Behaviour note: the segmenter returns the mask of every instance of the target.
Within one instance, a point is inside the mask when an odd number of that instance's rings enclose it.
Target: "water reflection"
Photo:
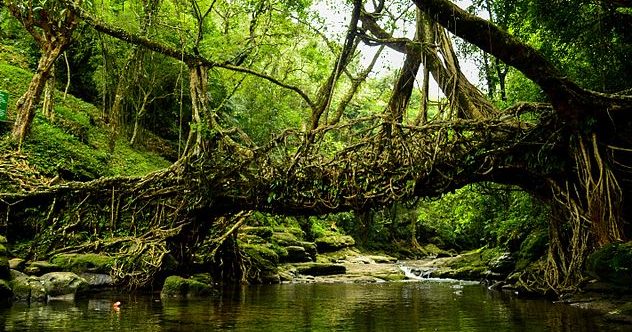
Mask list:
[[[256,286],[225,290],[222,295],[209,299],[170,300],[162,301],[152,295],[103,294],[73,303],[53,302],[46,305],[32,305],[18,304],[0,310],[0,322],[6,331],[48,331],[53,330],[76,331],[342,331],[572,331],[627,331],[631,326],[609,325],[584,311],[563,305],[557,305],[547,301],[518,299],[503,293],[489,292],[482,286],[469,284],[426,282],[367,284],[311,284]],[[112,305],[116,301],[122,301],[120,311],[113,310]]]

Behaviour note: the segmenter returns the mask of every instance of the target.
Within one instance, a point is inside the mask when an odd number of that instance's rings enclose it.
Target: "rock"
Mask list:
[[[293,263],[302,262],[306,262],[311,261],[311,258],[306,251],[304,247],[300,246],[289,246],[284,248],[287,250],[287,255],[283,257],[283,261],[286,262]]]
[[[14,299],[19,301],[34,302],[45,302],[47,298],[46,293],[44,286],[38,277],[28,276],[19,272],[12,270],[12,272],[16,277],[11,280],[10,284],[12,288],[13,292]]]
[[[91,273],[85,272],[78,275],[85,280],[88,284],[91,289],[97,289],[110,288],[115,286],[114,280],[109,274],[97,273]]]
[[[337,251],[346,248],[351,247],[355,245],[355,240],[351,236],[345,235],[330,235],[322,237],[315,240],[314,242],[316,245],[319,252],[328,252]]]
[[[302,241],[295,235],[291,233],[287,232],[276,232],[271,236],[271,241],[283,247],[294,246],[301,246]]]
[[[24,259],[18,258],[13,258],[8,261],[10,269],[15,270],[20,270],[20,271],[24,270],[26,261]]]
[[[301,264],[295,264],[296,270],[299,274],[315,276],[342,274],[346,273],[346,266],[338,264],[320,263],[303,263]]]
[[[302,241],[304,242],[300,242],[300,246],[302,246],[305,250],[307,254],[308,254],[312,261],[316,261],[317,252],[317,248],[314,242],[306,242]]]
[[[178,276],[170,276],[165,279],[161,293],[161,298],[180,297],[199,297],[208,296],[213,293],[213,288],[209,285],[193,279],[188,279]]]
[[[613,283],[616,285],[628,285],[632,284],[632,241],[625,243],[612,243],[607,245],[596,251],[588,257],[586,265],[587,272],[591,275],[601,280]]]
[[[58,254],[51,259],[51,263],[58,266],[60,269],[77,273],[87,272],[92,273],[109,273],[114,262],[114,258],[109,256],[89,253],[90,254]]]
[[[510,253],[506,252],[491,260],[488,265],[491,271],[491,272],[506,275],[513,271],[516,265],[515,260]]]
[[[253,235],[259,237],[263,239],[269,239],[273,234],[273,229],[270,227],[244,227],[240,228],[240,234]]]
[[[255,264],[259,266],[276,266],[279,262],[279,255],[273,250],[265,245],[253,244],[245,244],[241,246],[250,258],[255,260]]]
[[[383,263],[388,264],[392,264],[397,262],[397,258],[389,256],[375,255],[370,255],[372,256],[367,256],[376,263],[380,264]]]
[[[52,272],[57,272],[61,269],[56,265],[46,261],[35,261],[27,264],[26,268],[24,270],[25,273],[31,275],[37,275],[37,276]]]
[[[89,286],[87,282],[76,274],[72,272],[52,272],[42,275],[39,279],[44,287],[49,300],[50,299],[72,299],[88,290]]]

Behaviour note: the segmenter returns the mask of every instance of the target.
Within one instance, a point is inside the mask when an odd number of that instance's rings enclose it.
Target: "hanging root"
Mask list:
[[[622,232],[620,218],[622,199],[622,191],[612,171],[600,154],[596,134],[592,134],[589,145],[585,143],[585,139],[580,136],[574,147],[573,155],[575,159],[578,184],[574,185],[566,182],[563,187],[550,180],[553,191],[555,213],[552,218],[549,230],[550,242],[545,279],[547,285],[558,293],[562,292],[575,291],[583,279],[582,270],[587,256],[596,249],[604,245],[621,239]]]

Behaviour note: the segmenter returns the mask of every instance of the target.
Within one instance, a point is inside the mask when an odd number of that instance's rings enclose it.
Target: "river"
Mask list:
[[[164,300],[150,294],[108,293],[96,294],[87,299],[80,299],[73,302],[54,301],[44,305],[29,305],[17,303],[10,307],[0,309],[0,322],[6,331],[273,331],[532,331],[629,331],[632,326],[606,322],[598,316],[577,308],[544,300],[532,300],[520,299],[509,294],[490,291],[478,284],[459,282],[418,281],[364,284],[289,284],[258,286],[248,286],[233,290],[227,290],[212,299]],[[122,303],[119,310],[114,310],[111,304],[117,301]]]

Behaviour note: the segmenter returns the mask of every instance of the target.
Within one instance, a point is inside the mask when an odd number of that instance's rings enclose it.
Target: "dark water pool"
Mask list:
[[[15,304],[9,308],[0,309],[0,323],[6,331],[49,331],[53,330],[72,331],[492,331],[632,331],[632,326],[605,322],[601,318],[583,310],[542,300],[526,300],[496,292],[490,292],[480,285],[426,281],[416,282],[369,284],[292,284],[244,287],[210,299],[188,300],[160,300],[157,296],[107,293],[96,295],[90,299],[78,300],[74,302],[52,302],[46,305]],[[112,310],[114,301],[122,301],[120,311]]]

